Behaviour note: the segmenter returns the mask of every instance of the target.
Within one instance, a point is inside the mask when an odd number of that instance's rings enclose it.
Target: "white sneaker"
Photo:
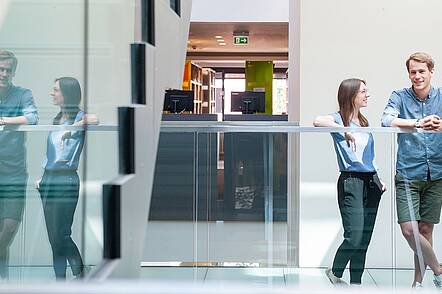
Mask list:
[[[328,278],[333,285],[338,286],[348,286],[348,285],[345,281],[340,278],[335,276],[331,268],[327,268],[325,271],[325,273]]]
[[[438,275],[433,275],[433,281],[434,285],[438,288],[442,288],[442,274]]]
[[[416,282],[414,287],[412,288],[417,291],[424,289],[423,288],[422,283],[418,282]]]

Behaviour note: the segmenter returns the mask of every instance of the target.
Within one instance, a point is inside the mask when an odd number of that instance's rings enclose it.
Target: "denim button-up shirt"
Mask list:
[[[84,143],[85,131],[79,131],[68,132],[60,131],[52,131],[48,134],[46,157],[43,164],[43,168],[46,170],[69,170],[76,171],[78,168],[80,155],[82,151]],[[79,111],[73,121],[66,121],[61,124],[70,125],[81,120],[84,115],[84,111]],[[67,133],[71,134],[63,140],[63,136]]]
[[[26,173],[26,163],[25,132],[15,131],[0,131],[0,174],[3,178],[5,175],[22,174]],[[12,85],[5,98],[0,100],[0,116],[5,117],[10,117],[25,116],[29,125],[38,123],[38,116],[32,93],[29,89],[24,88]]]
[[[398,173],[409,179],[425,181],[429,172],[432,180],[442,179],[442,133],[400,133],[397,138],[398,144],[397,161],[396,168]],[[382,118],[382,126],[389,127],[395,118],[410,119],[419,119],[434,114],[442,117],[442,88],[431,88],[427,99],[423,101],[419,100],[411,88],[406,88],[392,93],[384,110]]]

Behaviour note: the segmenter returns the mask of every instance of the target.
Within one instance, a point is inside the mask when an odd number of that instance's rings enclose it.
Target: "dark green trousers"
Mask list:
[[[350,283],[356,284],[360,284],[362,276],[365,266],[366,254],[371,238],[374,227],[381,195],[380,183],[376,173],[342,172],[339,178],[337,186],[338,192],[338,201],[344,232],[344,239],[337,251],[334,259],[332,271],[338,277],[342,277],[345,268],[350,262]]]

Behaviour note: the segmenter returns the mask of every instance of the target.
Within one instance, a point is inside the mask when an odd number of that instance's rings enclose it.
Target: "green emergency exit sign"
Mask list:
[[[234,39],[234,45],[248,45],[248,36],[235,36]]]

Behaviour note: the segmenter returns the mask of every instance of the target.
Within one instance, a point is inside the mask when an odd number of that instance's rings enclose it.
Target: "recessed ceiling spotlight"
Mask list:
[[[225,42],[225,40],[223,39],[217,39],[218,42]]]
[[[218,35],[216,36],[215,37],[215,38],[220,39],[224,38],[223,37],[219,35]]]
[[[217,43],[221,46],[224,46],[228,45],[224,42]]]

